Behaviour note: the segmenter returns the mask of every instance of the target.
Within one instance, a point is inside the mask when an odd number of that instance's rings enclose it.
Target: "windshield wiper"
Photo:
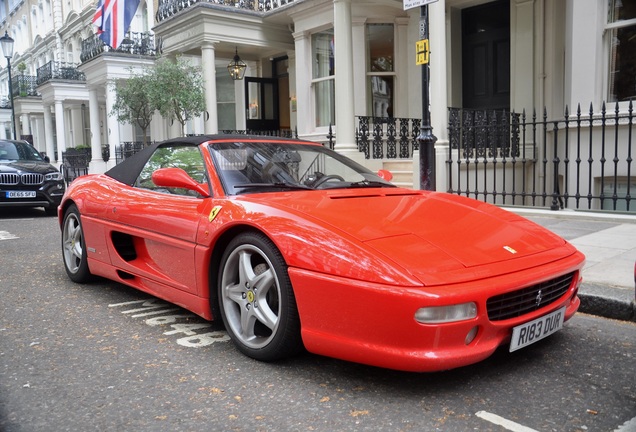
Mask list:
[[[395,185],[388,183],[380,181],[368,180],[361,180],[363,181],[354,182],[350,183],[347,187],[348,188],[363,188],[384,187],[392,187],[390,188],[396,187]]]
[[[258,189],[272,189],[270,188],[279,189],[302,190],[312,190],[312,188],[303,185],[281,182],[277,182],[273,183],[252,183],[238,184],[234,185],[234,189],[249,189],[253,188]]]

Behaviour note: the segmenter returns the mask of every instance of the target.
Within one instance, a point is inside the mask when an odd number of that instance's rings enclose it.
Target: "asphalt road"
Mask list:
[[[560,332],[532,346],[510,354],[504,349],[477,365],[435,374],[403,373],[364,366],[307,354],[274,365],[252,361],[235,350],[220,324],[209,323],[185,311],[114,282],[100,280],[84,287],[67,279],[61,259],[58,221],[37,210],[1,210],[0,222],[0,431],[348,431],[622,431],[636,431],[636,324],[578,314]]]

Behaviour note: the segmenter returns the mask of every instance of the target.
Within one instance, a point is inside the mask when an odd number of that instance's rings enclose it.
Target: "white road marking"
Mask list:
[[[527,427],[506,419],[495,414],[490,413],[485,411],[478,411],[475,415],[487,421],[492,423],[503,427],[508,430],[515,432],[538,432],[535,430]]]
[[[171,330],[163,332],[164,335],[172,335],[183,334],[184,336],[176,340],[176,343],[182,346],[190,348],[198,348],[205,347],[217,342],[228,342],[230,338],[226,331],[215,331],[204,333],[197,333],[195,330],[207,329],[213,326],[209,322],[187,323],[177,323],[181,319],[187,319],[198,318],[195,314],[185,311],[185,314],[173,313],[182,310],[158,299],[146,299],[119,303],[107,305],[111,308],[120,307],[132,307],[132,309],[124,310],[120,312],[134,318],[147,318],[143,321],[150,326],[161,326],[170,325]]]
[[[16,236],[7,231],[0,231],[0,240],[18,239],[19,237]]]

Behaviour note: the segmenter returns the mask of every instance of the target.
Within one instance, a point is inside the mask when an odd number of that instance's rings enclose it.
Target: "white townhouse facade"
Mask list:
[[[404,10],[402,0],[158,0],[141,2],[123,49],[111,51],[95,38],[91,22],[96,2],[85,0],[0,0],[0,34],[6,32],[16,41],[12,60],[13,98],[17,131],[60,165],[65,149],[90,145],[92,154],[89,172],[101,172],[115,164],[116,145],[140,140],[140,131],[109,116],[115,98],[109,82],[129,76],[130,70],[152,64],[158,56],[181,56],[202,67],[207,113],[187,124],[187,133],[196,134],[224,131],[290,131],[302,138],[326,142],[331,134],[335,149],[376,170],[390,159],[407,162],[408,182],[419,186],[419,151],[393,152],[391,148],[413,141],[413,129],[422,117],[422,67],[416,64],[416,43],[420,38],[420,7]],[[501,169],[503,155],[504,194],[519,195],[523,205],[535,197],[518,191],[520,178],[530,174],[534,183],[553,185],[568,205],[575,197],[572,176],[591,185],[586,194],[602,198],[588,208],[608,208],[603,194],[613,192],[615,196],[635,195],[631,117],[619,119],[617,114],[631,116],[629,101],[636,91],[636,0],[439,0],[429,5],[430,73],[430,111],[435,143],[437,191],[502,185],[468,171],[481,164],[484,171]],[[513,136],[515,143],[479,151],[478,139],[468,140],[467,113],[483,111],[488,121],[491,112],[517,113],[504,122],[505,134]],[[562,131],[576,125],[542,122],[543,138],[514,122],[535,116],[549,120],[575,115],[579,105],[588,126],[579,127],[577,145]],[[181,135],[179,125],[155,115],[148,134],[153,141]],[[605,124],[603,102],[615,117],[616,135],[611,142],[612,152],[596,149],[596,142],[605,138],[597,123]],[[226,68],[236,55],[247,64],[244,79],[233,81]],[[10,99],[6,60],[0,57],[0,98]],[[12,136],[10,114],[0,108],[0,138]],[[580,162],[619,159],[610,175],[604,167]],[[505,165],[516,156],[520,163]],[[566,163],[560,168],[551,162]]]

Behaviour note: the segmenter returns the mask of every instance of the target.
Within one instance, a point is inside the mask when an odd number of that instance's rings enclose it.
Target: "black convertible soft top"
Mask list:
[[[235,139],[238,141],[248,139],[261,139],[283,141],[298,141],[297,139],[293,140],[284,138],[265,136],[230,134],[226,135],[220,134],[213,135],[204,135],[174,138],[169,140],[154,143],[135,154],[109,170],[104,174],[122,183],[133,186],[139,175],[148,160],[158,147],[166,145],[172,145],[197,146],[205,142],[222,139]]]
[[[197,146],[216,137],[215,135],[182,137],[154,143],[145,148],[132,156],[127,158],[122,162],[105,172],[106,175],[118,181],[131,186],[134,184],[143,168],[148,160],[158,147],[167,144],[180,144],[193,146]]]

